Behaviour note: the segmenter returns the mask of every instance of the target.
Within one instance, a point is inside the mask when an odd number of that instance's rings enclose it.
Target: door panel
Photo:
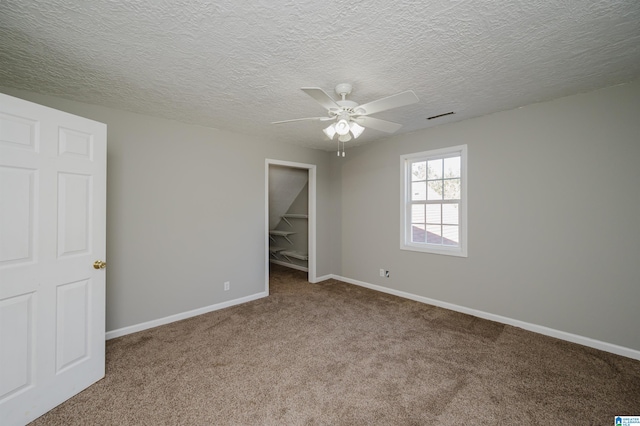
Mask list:
[[[90,250],[91,222],[91,191],[92,185],[91,176],[65,173],[58,173],[58,256],[60,257],[84,253],[88,254]]]
[[[0,224],[0,266],[33,261],[34,216],[35,194],[35,179],[36,171],[31,169],[0,166],[0,215],[1,219]]]
[[[3,426],[26,424],[82,390],[104,376],[105,318],[105,271],[93,269],[93,261],[105,260],[106,190],[106,125],[1,94],[0,94],[0,416]]]
[[[59,155],[78,158],[88,160],[92,160],[92,151],[93,139],[92,135],[75,130],[63,128],[59,128]]]
[[[88,279],[76,282],[57,286],[57,314],[56,347],[57,351],[56,358],[56,373],[59,373],[79,362],[83,361],[89,355],[90,337],[88,325],[90,316],[90,283]]]
[[[0,400],[8,398],[33,384],[32,371],[32,366],[34,362],[32,340],[33,334],[33,292],[0,301],[0,340],[3,344],[0,348],[0,375],[3,379],[0,383]]]
[[[0,112],[0,144],[10,147],[24,149],[32,151],[37,151],[37,144],[38,122],[27,118]]]

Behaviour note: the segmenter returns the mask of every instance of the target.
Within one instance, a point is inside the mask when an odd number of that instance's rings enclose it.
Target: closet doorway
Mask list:
[[[316,282],[316,166],[311,164],[297,163],[270,159],[266,159],[265,166],[265,291],[269,293],[269,269],[272,262],[285,266],[307,271],[308,281],[312,283]]]

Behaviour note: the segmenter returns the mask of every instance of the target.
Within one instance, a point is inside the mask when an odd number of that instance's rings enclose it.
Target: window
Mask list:
[[[410,154],[401,156],[401,204],[401,249],[466,257],[467,253],[466,195],[467,190],[466,177],[467,145]]]

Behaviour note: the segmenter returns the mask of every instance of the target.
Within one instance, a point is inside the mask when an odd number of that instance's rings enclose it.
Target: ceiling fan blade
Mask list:
[[[270,124],[279,124],[292,122],[303,121],[311,120],[324,121],[333,120],[336,118],[332,117],[309,117],[307,118],[302,118],[287,120],[273,122]]]
[[[339,109],[340,107],[328,94],[321,89],[317,88],[308,87],[306,88],[301,88],[303,91],[313,98],[319,103],[327,110],[332,109]]]
[[[361,105],[356,108],[356,112],[361,115],[368,115],[387,110],[412,104],[420,101],[413,91],[410,90],[383,98]],[[364,110],[364,112],[360,112],[360,110]]]
[[[352,119],[357,123],[366,128],[370,128],[376,130],[388,133],[393,133],[400,129],[402,125],[397,123],[366,116],[362,116]]]

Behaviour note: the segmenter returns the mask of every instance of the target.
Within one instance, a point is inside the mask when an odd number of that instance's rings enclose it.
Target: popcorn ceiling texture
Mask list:
[[[271,125],[271,121],[323,115],[325,110],[298,88],[305,86],[321,87],[332,96],[336,83],[353,83],[352,101],[363,103],[409,89],[415,90],[421,102],[374,116],[403,124],[402,133],[634,80],[640,76],[640,2],[636,0],[587,2],[583,1],[520,0],[507,2],[422,0],[321,1],[168,1],[146,0],[126,2],[90,0],[3,0],[0,4],[0,85],[136,112],[328,150],[336,149],[320,130],[325,123],[311,122]],[[387,136],[369,129],[352,146]],[[429,122],[424,118],[450,111],[457,114]]]

